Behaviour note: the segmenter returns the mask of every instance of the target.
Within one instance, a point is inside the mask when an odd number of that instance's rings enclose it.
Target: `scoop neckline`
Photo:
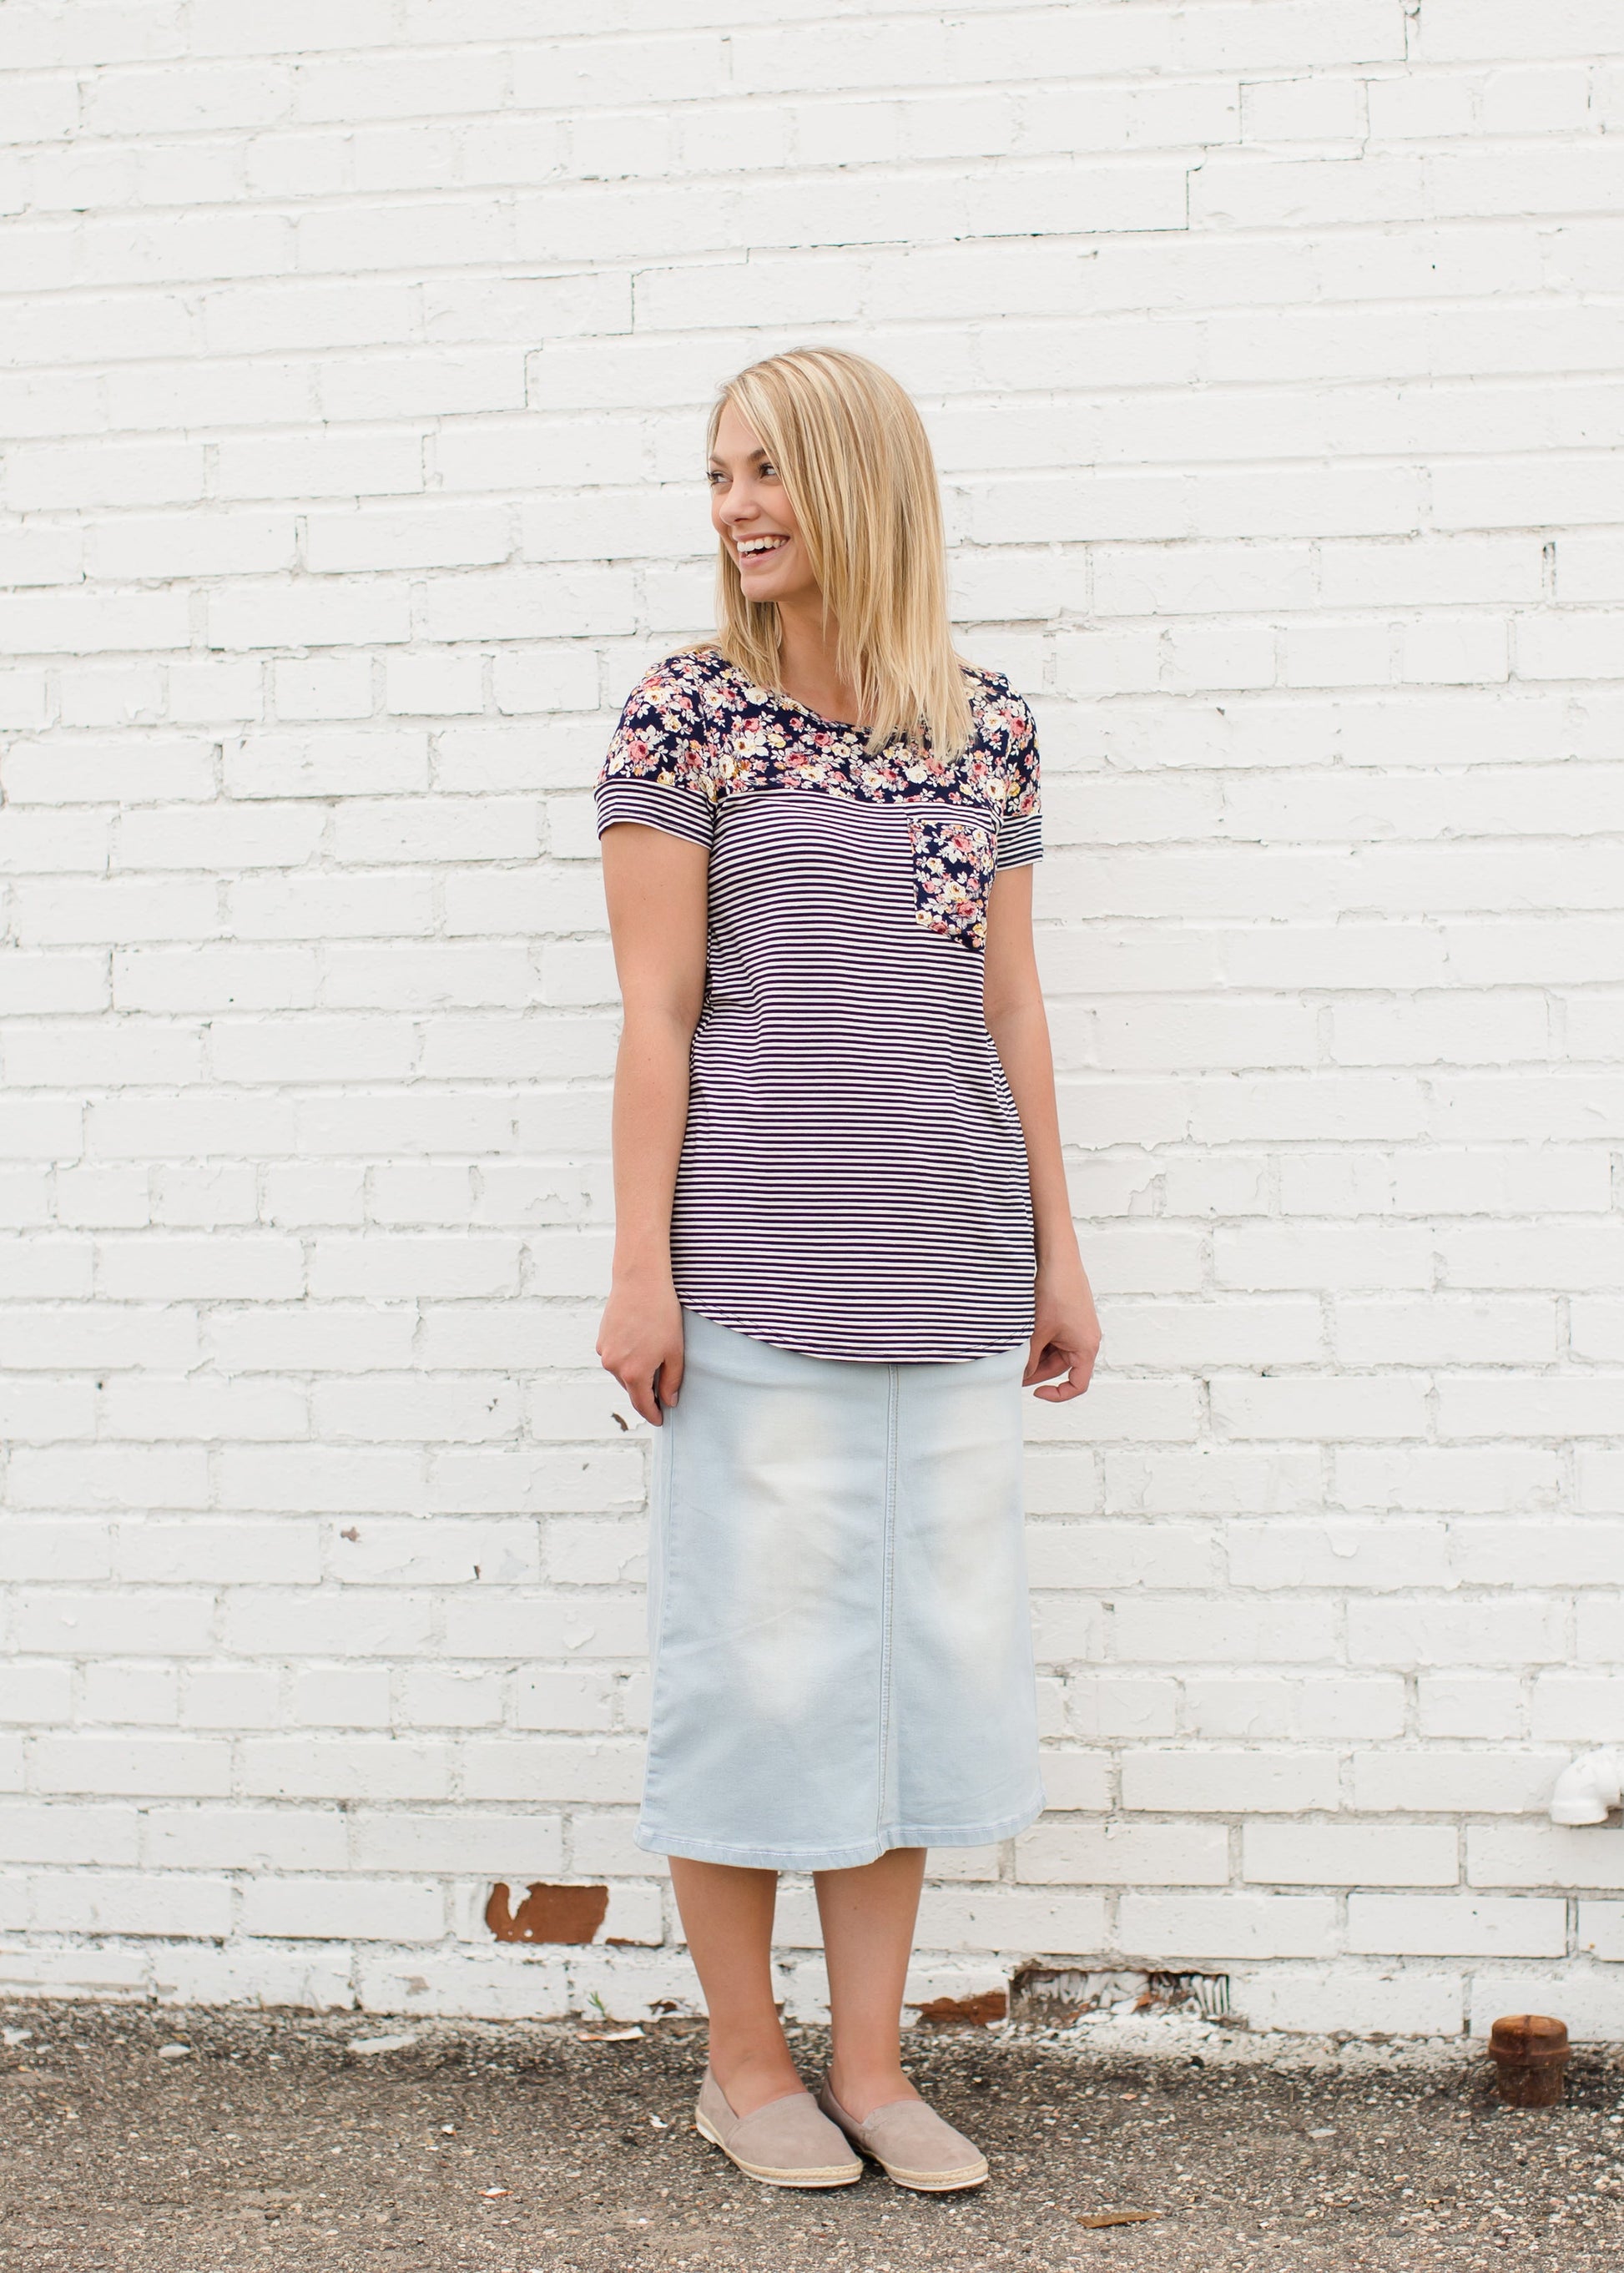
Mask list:
[[[748,686],[774,703],[796,709],[807,716],[835,731],[866,737],[870,730],[855,722],[835,720],[782,690],[762,686],[745,674],[735,665],[730,665]]]
[[[763,686],[743,671],[742,668],[716,648],[712,649],[725,668],[734,675],[743,686],[763,696],[768,701],[799,711],[808,717],[837,731],[867,738],[871,730],[855,722],[836,721],[783,691]]]

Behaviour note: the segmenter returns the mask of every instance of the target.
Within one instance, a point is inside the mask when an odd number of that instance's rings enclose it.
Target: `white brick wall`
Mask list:
[[[1620,1833],[1553,1831],[1542,1806],[1571,1749],[1624,1736],[1624,484],[1613,449],[1624,406],[1624,26],[1612,0],[1215,0],[876,10],[863,0],[619,0],[563,34],[528,0],[11,0],[0,26],[0,784],[4,788],[4,1482],[0,1984],[501,2014],[692,1995],[662,1879],[628,1842],[639,1760],[643,1437],[590,1354],[607,1254],[606,1091],[616,1019],[585,795],[611,717],[641,665],[704,626],[710,568],[696,449],[714,383],[748,357],[809,336],[874,353],[918,393],[941,452],[966,647],[1031,694],[1043,726],[1050,845],[1039,901],[1077,1203],[1106,1313],[1108,1366],[1084,1408],[1031,1408],[1030,1507],[1052,1812],[1011,1850],[944,1857],[926,1907],[918,1993],[983,1988],[1032,1956],[1230,1969],[1238,2009],[1273,2026],[1448,2031],[1533,2000],[1590,2034],[1624,2034]],[[613,1948],[497,1946],[482,1922],[492,1879],[605,1882]],[[801,1894],[785,1900],[785,1995],[812,2010],[822,1982]]]

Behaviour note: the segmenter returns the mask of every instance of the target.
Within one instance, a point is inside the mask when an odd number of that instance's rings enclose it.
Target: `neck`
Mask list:
[[[842,675],[837,664],[838,623],[823,612],[821,596],[816,591],[779,603],[779,679],[786,693],[825,717],[859,724],[857,692]]]

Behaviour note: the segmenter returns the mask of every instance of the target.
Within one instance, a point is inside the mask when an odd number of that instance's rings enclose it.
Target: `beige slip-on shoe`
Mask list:
[[[856,2147],[876,2161],[894,2183],[919,2191],[952,2191],[980,2186],[989,2178],[989,2166],[982,2153],[917,2097],[897,2100],[876,2108],[860,2124],[838,2102],[825,2076],[817,2104]]]
[[[862,2175],[862,2164],[850,2150],[838,2128],[819,2111],[809,2092],[803,2089],[786,2094],[741,2117],[735,2114],[707,2067],[696,2104],[695,2121],[700,2134],[720,2148],[747,2176],[767,2185],[823,2189],[855,2183]]]

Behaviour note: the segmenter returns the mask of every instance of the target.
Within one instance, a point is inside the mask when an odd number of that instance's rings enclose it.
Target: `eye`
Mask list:
[[[723,484],[726,477],[721,469],[713,467],[707,469],[705,478],[708,486],[714,488]]]

